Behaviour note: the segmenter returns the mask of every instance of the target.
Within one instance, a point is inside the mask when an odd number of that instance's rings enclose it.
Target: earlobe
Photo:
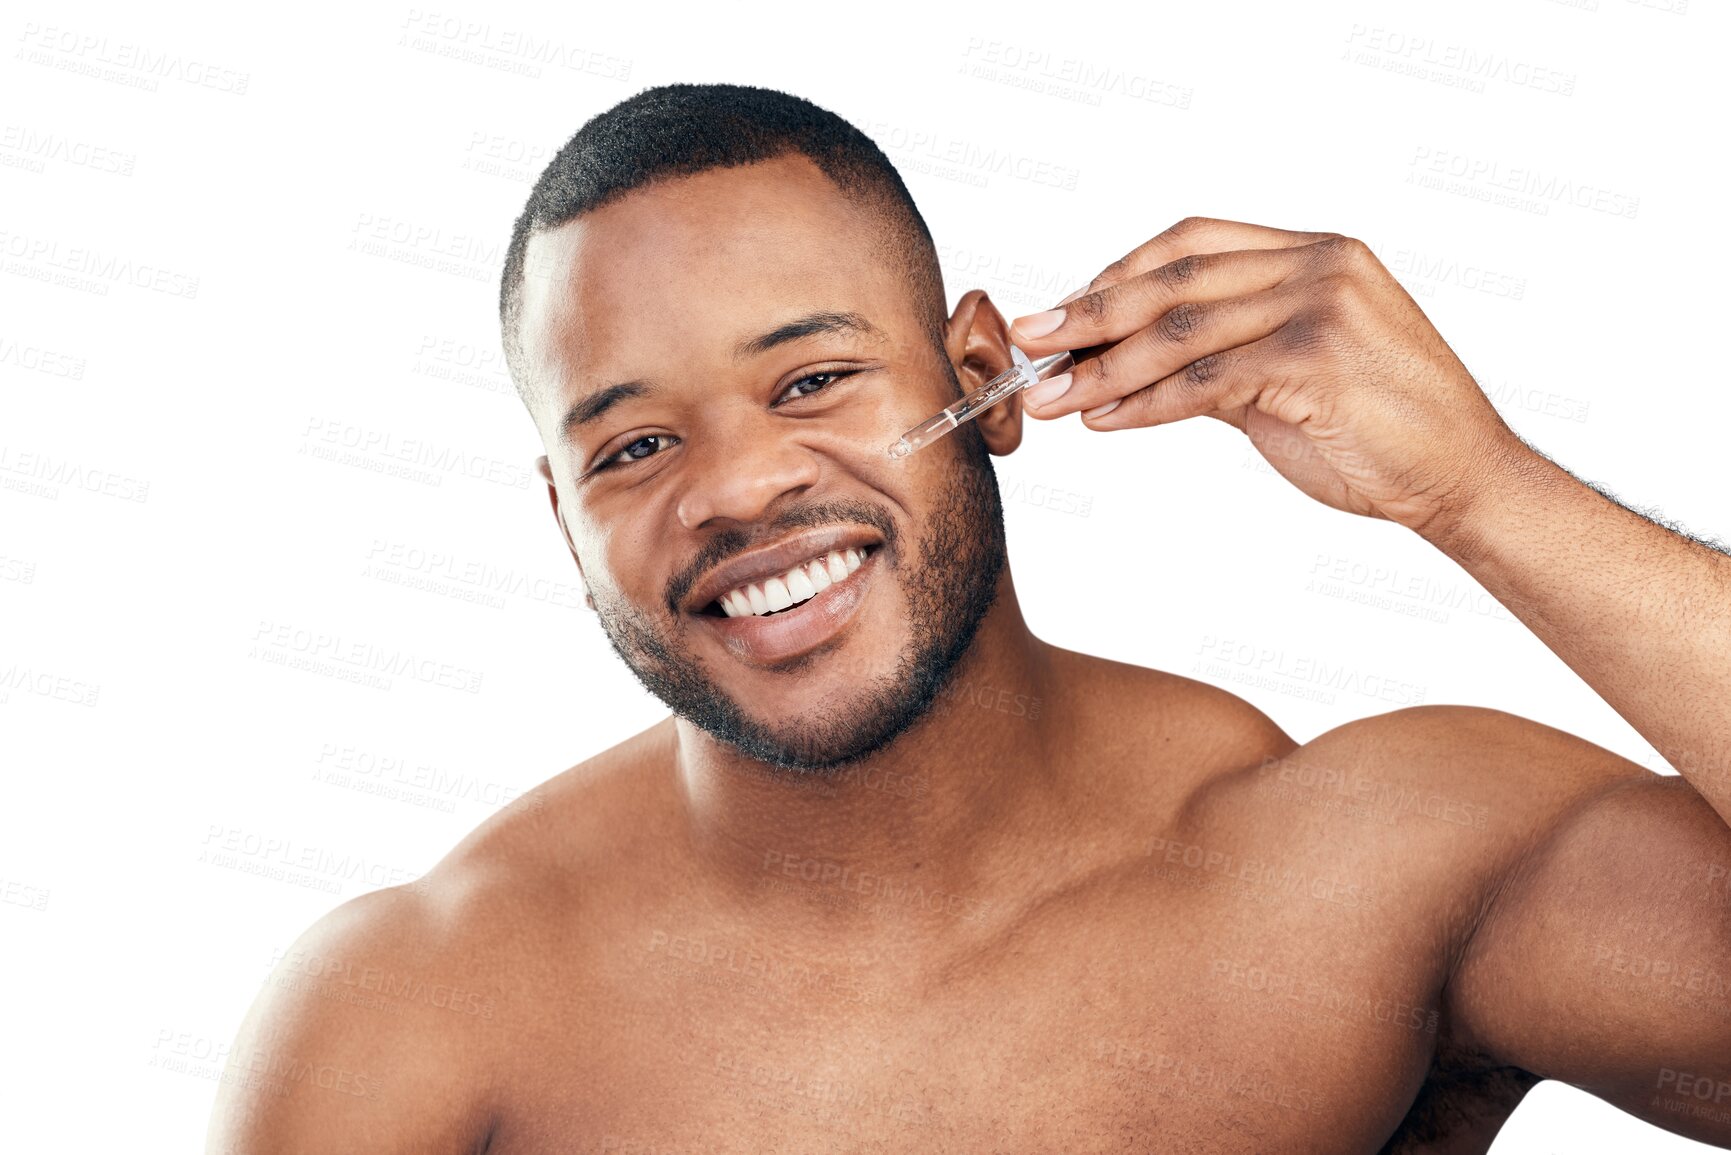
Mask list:
[[[978,388],[1011,366],[1009,326],[1005,319],[983,290],[976,289],[965,292],[946,325],[946,349],[964,394]],[[990,408],[975,419],[976,426],[991,453],[1000,456],[1013,452],[1021,443],[1023,414],[1020,395],[1016,395]]]

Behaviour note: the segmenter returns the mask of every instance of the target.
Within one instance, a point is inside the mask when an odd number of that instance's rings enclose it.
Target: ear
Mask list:
[[[545,481],[553,514],[579,572],[580,580],[583,579],[581,561],[577,554],[572,537],[559,508],[558,490],[550,469],[549,459],[544,455],[536,460],[536,470]],[[585,601],[589,608],[594,609],[594,602],[584,580],[584,593]]]
[[[982,289],[972,289],[963,295],[946,324],[946,350],[965,395],[1012,366],[1007,322]],[[1021,443],[1023,424],[1022,398],[1018,393],[983,412],[974,422],[992,454],[1002,456],[1013,452]]]

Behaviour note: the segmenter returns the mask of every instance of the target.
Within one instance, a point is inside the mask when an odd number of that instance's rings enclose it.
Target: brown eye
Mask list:
[[[619,450],[598,462],[591,472],[597,472],[652,456],[670,443],[676,443],[678,439],[665,434],[653,434],[638,438],[628,443]]]
[[[809,374],[789,384],[783,395],[786,396],[794,390],[811,382],[818,382],[817,387],[805,392],[793,393],[794,398],[808,396],[820,391],[837,381],[852,375],[852,372],[832,371],[822,371]]]

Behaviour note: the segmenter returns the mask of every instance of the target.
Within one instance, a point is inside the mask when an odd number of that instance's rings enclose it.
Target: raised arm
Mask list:
[[[1724,819],[1731,821],[1731,558],[1616,505],[1533,451],[1507,426],[1422,311],[1363,243],[1334,234],[1298,232],[1192,217],[1137,247],[1061,308],[1014,321],[1016,343],[1033,357],[1061,349],[1086,350],[1074,371],[1022,394],[1028,413],[1044,419],[1079,411],[1090,428],[1119,431],[1209,415],[1239,427],[1278,472],[1319,501],[1352,512],[1391,520],[1419,533],[1463,565],[1656,747]]]
[[[1209,415],[1240,428],[1279,473],[1313,498],[1346,511],[1387,519],[1421,534],[1468,570],[1663,754],[1681,778],[1655,776],[1587,742],[1526,720],[1485,711],[1472,742],[1448,746],[1455,769],[1515,788],[1535,774],[1566,803],[1518,835],[1514,857],[1500,866],[1444,992],[1456,1035],[1490,1062],[1574,1083],[1670,1130],[1731,1144],[1731,557],[1622,508],[1536,453],[1511,431],[1419,308],[1363,243],[1333,234],[1294,232],[1192,217],[1135,249],[1057,309],[1015,321],[1011,335],[1027,354],[1087,350],[1073,372],[1021,395],[1028,412],[1043,419],[1079,411],[1090,428],[1115,431]]]
[[[1484,477],[1450,517],[1437,524],[1425,535],[1482,583],[1658,750],[1727,822],[1731,824],[1731,557],[1622,507],[1530,451],[1511,454],[1502,468]]]

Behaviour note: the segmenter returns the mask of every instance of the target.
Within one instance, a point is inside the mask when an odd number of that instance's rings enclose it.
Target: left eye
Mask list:
[[[791,393],[796,397],[809,396],[835,382],[850,376],[852,372],[832,371],[822,371],[807,375],[791,383],[784,392],[783,397]],[[793,393],[793,391],[813,382],[817,383],[815,387],[803,392]]]

